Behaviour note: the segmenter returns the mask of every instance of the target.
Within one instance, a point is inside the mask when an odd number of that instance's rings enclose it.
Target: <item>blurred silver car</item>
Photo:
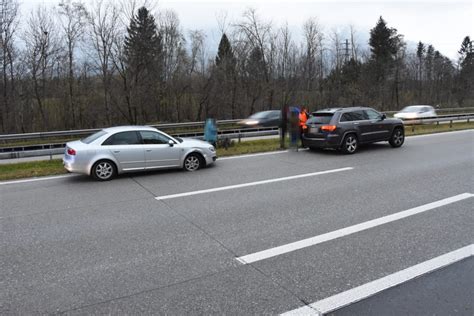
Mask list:
[[[435,110],[432,106],[428,105],[411,105],[413,106],[408,106],[404,108],[393,116],[396,118],[407,120],[412,119],[417,119],[429,117],[436,117],[437,115]]]
[[[140,126],[122,126],[104,129],[81,140],[67,143],[63,160],[64,168],[70,172],[90,175],[96,179],[102,181],[111,180],[116,174],[145,170],[152,170],[168,168],[183,168],[188,171],[195,171],[216,161],[217,157],[215,148],[208,143],[200,140],[175,138],[152,127]]]

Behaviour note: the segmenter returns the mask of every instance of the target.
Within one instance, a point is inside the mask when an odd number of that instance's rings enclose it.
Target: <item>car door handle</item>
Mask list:
[[[152,152],[152,149],[147,149],[146,152]]]
[[[352,123],[355,125],[359,125],[359,123],[357,122]]]
[[[120,153],[120,150],[114,150],[116,151],[112,151],[115,153]]]

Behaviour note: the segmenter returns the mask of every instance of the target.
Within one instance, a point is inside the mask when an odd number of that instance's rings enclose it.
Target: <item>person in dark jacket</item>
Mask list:
[[[288,112],[289,110],[288,105],[284,105],[281,111],[280,130],[280,148],[283,149],[286,147],[285,140],[288,128]]]

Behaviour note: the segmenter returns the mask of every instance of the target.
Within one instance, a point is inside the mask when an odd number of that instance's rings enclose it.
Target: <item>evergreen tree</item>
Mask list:
[[[385,64],[390,62],[394,60],[395,56],[398,51],[400,42],[400,38],[397,34],[397,30],[393,28],[388,28],[386,23],[381,16],[376,25],[370,32],[370,38],[369,43],[371,48],[372,58],[376,62]]]
[[[466,99],[470,99],[474,98],[474,57],[473,42],[471,41],[469,36],[466,36],[463,41],[460,48],[459,53],[460,57],[459,62],[460,69],[458,81],[457,86],[457,95],[458,101],[462,106]]]
[[[215,58],[216,71],[214,73],[215,84],[216,106],[218,106],[218,112],[220,111],[228,114],[230,109],[230,116],[233,120],[237,115],[236,100],[237,84],[236,61],[231,44],[225,33],[224,33],[221,38],[218,49],[217,55]]]
[[[426,52],[425,61],[425,65],[427,80],[430,81],[432,80],[433,64],[434,57],[435,51],[434,47],[431,45],[429,45]]]
[[[460,55],[460,63],[461,69],[471,66],[474,61],[474,57],[473,42],[471,41],[469,36],[466,36],[463,41],[460,49],[458,52]]]
[[[374,99],[373,101],[378,102],[382,109],[387,105],[390,95],[393,103],[394,97],[398,104],[398,87],[400,72],[402,65],[402,58],[400,58],[399,53],[404,48],[404,44],[402,40],[402,36],[397,34],[397,30],[393,28],[388,28],[386,23],[381,16],[375,27],[371,29],[369,43],[371,51],[371,56],[369,63],[370,78],[372,83],[372,87],[369,93]]]
[[[124,47],[125,51],[126,61],[129,69],[137,75],[141,72],[146,70],[151,71],[159,71],[159,64],[162,48],[161,39],[157,30],[157,26],[154,18],[145,7],[141,7],[138,11],[136,16],[133,17],[127,30],[128,33],[125,39]]]
[[[221,38],[218,49],[218,51],[217,55],[215,59],[216,64],[218,67],[223,66],[226,68],[230,67],[231,68],[235,67],[236,60],[235,59],[233,51],[230,43],[225,33],[224,33]]]
[[[157,30],[157,26],[154,18],[145,7],[141,7],[136,14],[131,20],[130,25],[127,29],[128,33],[124,42],[124,56],[125,72],[124,83],[126,86],[126,100],[128,105],[132,123],[144,122],[143,123],[150,121],[150,112],[155,111],[155,119],[158,119],[159,111],[159,104],[155,100],[159,100],[160,90],[160,82],[163,77],[162,70],[162,45],[161,38]],[[136,111],[137,107],[139,110],[138,116]]]
[[[420,82],[420,91],[421,89],[421,84],[423,77],[422,78],[423,72],[422,73],[423,65],[423,61],[424,55],[426,51],[425,45],[420,41],[417,46],[416,57],[417,55],[418,61],[418,79]]]

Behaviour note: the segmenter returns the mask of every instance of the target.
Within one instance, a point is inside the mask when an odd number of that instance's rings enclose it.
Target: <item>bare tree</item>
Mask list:
[[[331,41],[331,50],[333,58],[332,59],[332,68],[339,69],[342,67],[344,58],[343,54],[341,52],[341,35],[339,30],[335,28],[334,28],[329,36]]]
[[[277,49],[277,79],[280,86],[281,100],[280,102],[281,106],[288,105],[295,96],[297,83],[296,80],[297,70],[296,61],[298,53],[289,28],[287,23],[282,27],[281,27],[278,33],[276,51]]]
[[[19,3],[15,0],[0,0],[0,44],[2,64],[2,107],[0,107],[0,123],[2,127],[2,131],[6,132],[10,130],[9,124],[14,126],[16,122],[10,122],[10,116],[11,108],[14,104],[15,90],[15,85],[14,62],[16,57],[14,51],[14,35],[18,25],[18,15]]]
[[[36,11],[32,12],[27,24],[26,30],[23,36],[26,45],[25,58],[31,76],[33,87],[33,93],[42,121],[42,127],[47,130],[49,127],[49,122],[48,113],[44,103],[47,95],[47,87],[48,79],[52,78],[55,66],[60,49],[59,40],[55,31],[57,28],[52,17],[52,12],[44,7],[38,7]]]
[[[84,33],[88,14],[83,3],[81,2],[75,2],[71,0],[61,0],[58,6],[59,24],[60,22],[65,38],[65,42],[67,50],[67,61],[68,83],[68,97],[69,109],[71,112],[71,126],[76,127],[76,106],[74,88],[75,75],[74,74],[74,64],[75,50],[78,43]]]
[[[89,17],[90,31],[90,38],[95,51],[95,59],[100,70],[103,89],[103,102],[107,125],[111,125],[112,121],[112,115],[110,105],[110,90],[111,80],[115,69],[113,66],[112,56],[114,43],[117,39],[119,28],[119,12],[116,6],[113,5],[112,1],[97,0],[94,5]]]
[[[263,79],[266,87],[262,88],[268,91],[267,102],[266,101],[267,106],[272,107],[273,103],[274,90],[270,86],[270,73],[269,60],[271,59],[270,54],[271,49],[270,44],[272,35],[271,34],[271,24],[260,19],[255,9],[249,8],[244,12],[243,16],[244,20],[236,25],[237,29],[245,36],[250,45],[250,55],[256,58],[258,54],[262,67],[260,67],[263,74]],[[251,103],[253,104],[255,100]]]
[[[321,29],[316,19],[314,18],[310,18],[304,23],[303,28],[305,43],[304,66],[304,80],[306,83],[306,88],[309,92],[313,90],[313,84],[317,77],[317,59],[318,51],[321,45],[322,35]]]

